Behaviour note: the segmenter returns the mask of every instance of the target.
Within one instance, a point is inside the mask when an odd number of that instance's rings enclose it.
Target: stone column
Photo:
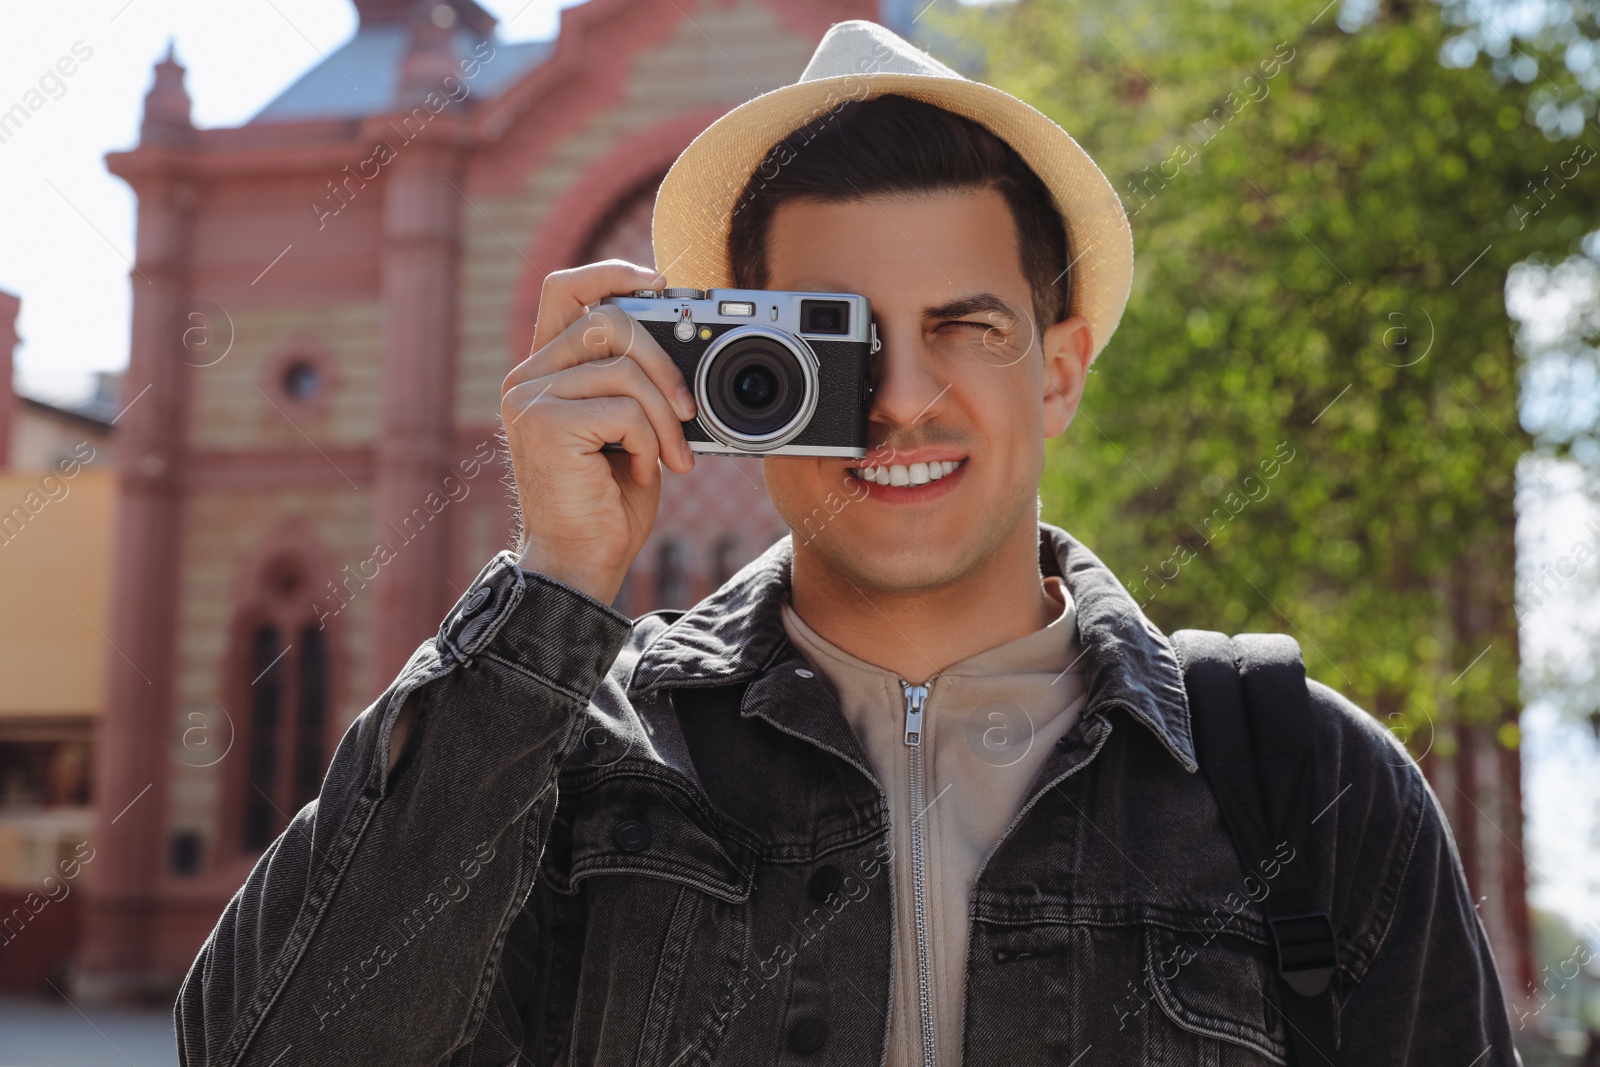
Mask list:
[[[431,511],[444,499],[442,481],[455,459],[451,455],[456,341],[457,270],[463,199],[451,183],[460,186],[461,102],[449,100],[442,87],[445,76],[456,72],[447,31],[426,21],[413,24],[411,50],[402,69],[402,110],[392,122],[394,159],[385,167],[382,269],[383,332],[381,437],[377,446],[374,537],[395,552],[376,581],[377,602],[372,691],[383,688],[421,641],[435,632],[453,597],[445,582],[447,526],[455,517],[447,510]]]
[[[123,393],[129,406],[118,421],[118,485],[106,656],[105,696],[95,744],[95,804],[98,814],[91,859],[85,868],[85,925],[74,989],[89,1000],[132,998],[151,991],[152,936],[158,909],[157,884],[166,859],[165,832],[181,530],[180,476],[188,417],[189,366],[171,350],[171,327],[187,296],[195,191],[187,172],[193,131],[181,68],[170,53],[155,69],[155,83],[147,98],[139,148],[108,157],[108,167],[135,187],[138,202],[130,360]]]

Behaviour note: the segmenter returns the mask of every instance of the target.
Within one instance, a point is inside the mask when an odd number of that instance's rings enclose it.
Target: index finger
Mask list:
[[[617,258],[548,274],[543,283],[534,337],[530,351],[538,351],[580,318],[591,305],[608,296],[628,294],[638,289],[654,287],[663,277],[653,270]]]
[[[508,375],[504,388],[583,364],[606,366],[624,359],[632,360],[668,401],[684,422],[695,416],[695,403],[684,374],[660,344],[640,322],[616,305],[600,304],[590,309],[550,343],[531,356]]]

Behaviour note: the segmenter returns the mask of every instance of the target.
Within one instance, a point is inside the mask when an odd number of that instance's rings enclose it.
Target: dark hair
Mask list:
[[[798,198],[835,204],[876,195],[920,194],[990,188],[1000,192],[1009,207],[1016,229],[1023,275],[1029,282],[1035,316],[1042,329],[1066,317],[1069,302],[1064,279],[1068,266],[1066,229],[1048,188],[1010,145],[975,121],[930,104],[893,93],[868,100],[851,100],[809,122],[775,144],[749,179],[733,211],[727,247],[735,287],[766,288],[767,280],[766,250],[771,221],[780,203]]]

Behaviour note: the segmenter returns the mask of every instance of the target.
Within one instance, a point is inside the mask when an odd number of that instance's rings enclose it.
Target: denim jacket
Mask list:
[[[907,876],[888,848],[887,801],[837,703],[785,636],[779,614],[793,552],[786,537],[692,610],[628,618],[581,592],[496,555],[389,687],[343,735],[317,798],[299,811],[230,901],[188,973],[174,1010],[180,1062],[191,1067],[474,1065],[883,1064],[894,950],[891,879]],[[1088,695],[1081,722],[1048,756],[972,887],[962,1060],[969,1066],[1139,1064],[1284,1065],[1286,1034],[1259,901],[1271,882],[1246,879],[1195,758],[1186,693],[1173,649],[1098,557],[1062,530],[1040,524],[1043,571],[1062,575],[1075,601]],[[1327,687],[1311,682],[1322,807],[1307,854],[1281,860],[1316,864],[1318,903],[1334,917],[1340,953],[1333,986],[1346,1065],[1518,1063],[1493,960],[1436,797],[1405,750],[1374,719]],[[391,769],[389,735],[407,704],[416,718]]]

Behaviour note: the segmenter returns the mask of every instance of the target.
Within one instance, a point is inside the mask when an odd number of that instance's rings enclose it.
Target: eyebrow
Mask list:
[[[992,293],[984,292],[958,298],[943,304],[925,307],[923,311],[924,319],[952,319],[984,312],[1000,313],[1013,321],[1020,321],[1020,317],[1004,300]]]

